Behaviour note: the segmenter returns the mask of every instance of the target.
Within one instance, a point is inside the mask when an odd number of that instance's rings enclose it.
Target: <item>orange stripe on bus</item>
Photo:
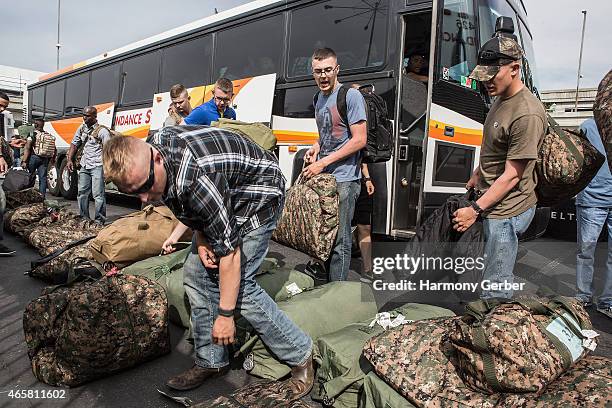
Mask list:
[[[307,144],[311,144],[317,141],[319,137],[318,133],[310,132],[293,131],[279,130],[274,130],[273,132],[277,139],[277,143],[288,143]]]
[[[147,126],[142,126],[135,128],[123,131],[121,133],[126,136],[132,136],[140,138],[145,138],[148,136],[148,132],[150,128],[150,125],[145,125]]]
[[[480,146],[482,142],[482,132],[476,133],[469,132],[465,129],[455,128],[454,131],[454,136],[448,136],[444,135],[444,127],[438,127],[430,126],[429,131],[429,137],[439,140],[447,141],[462,144],[474,146]]]

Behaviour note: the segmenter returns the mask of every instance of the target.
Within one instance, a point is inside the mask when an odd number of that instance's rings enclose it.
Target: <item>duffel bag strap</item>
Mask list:
[[[564,309],[574,317],[574,318],[580,325],[584,329],[592,329],[592,325],[590,321],[582,319],[579,315],[575,313],[573,308],[571,304],[566,297],[562,296],[556,296],[551,300],[563,306]]]
[[[42,265],[56,258],[68,250],[76,246],[87,242],[95,237],[95,235],[91,235],[71,242],[67,245],[59,249],[48,255],[37,260],[31,262],[31,269]]]
[[[479,352],[483,361],[483,370],[487,383],[492,387],[494,391],[501,393],[506,392],[501,385],[496,375],[494,359],[488,344],[484,329],[479,323],[474,328],[473,336],[474,336],[474,346],[475,351]]]
[[[470,302],[465,306],[466,310],[466,314],[471,316],[479,321],[483,320],[488,313],[497,306],[503,303],[510,303],[511,301],[506,299],[500,298],[490,298],[486,299],[481,299]]]
[[[581,168],[582,166],[583,157],[569,137],[568,138],[567,134],[557,123],[551,116],[547,114],[548,123],[555,133],[563,142],[574,157],[578,162]]]

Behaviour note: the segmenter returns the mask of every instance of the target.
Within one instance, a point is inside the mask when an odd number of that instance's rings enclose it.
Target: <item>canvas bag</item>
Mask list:
[[[609,169],[612,173],[612,69],[606,75],[599,85],[596,97],[594,102],[593,109],[594,118],[596,122],[607,156]]]
[[[361,408],[414,408],[415,406],[397,392],[389,385],[377,376],[375,372],[371,371],[364,377],[363,386],[363,390],[360,396],[360,401],[358,406]]]
[[[4,228],[9,231],[17,235],[22,235],[25,228],[39,221],[48,215],[48,210],[44,203],[34,203],[25,205],[12,210],[7,211],[4,215]]]
[[[322,401],[325,406],[332,406],[338,408],[351,408],[357,406],[365,375],[371,370],[371,366],[362,355],[362,351],[365,344],[369,339],[384,332],[385,328],[376,320],[380,315],[373,316],[358,323],[351,324],[335,332],[320,337],[317,341],[317,346],[314,358],[318,366],[312,399]],[[455,315],[452,311],[432,305],[413,303],[408,303],[390,312],[390,321],[401,318],[406,321],[411,321]]]
[[[42,157],[49,158],[53,157],[55,153],[55,138],[50,134],[46,132],[36,132],[35,136],[33,136],[33,145],[32,149],[35,155]]]
[[[139,211],[120,218],[100,231],[96,238],[90,242],[90,249],[95,260],[101,264],[109,261],[120,267],[126,266],[140,260],[159,255],[164,241],[169,237],[178,222],[168,207],[162,206],[156,207],[150,205]],[[180,241],[191,241],[191,231],[188,230]]]
[[[27,189],[13,192],[5,192],[6,200],[6,205],[7,209],[14,209],[21,206],[34,203],[42,203],[44,199],[41,193],[37,190],[32,187]]]
[[[233,131],[249,139],[257,144],[265,150],[273,150],[276,146],[277,140],[272,131],[269,127],[261,123],[250,123],[224,118],[220,118],[219,120],[211,123],[211,126]]]
[[[125,369],[170,352],[167,303],[166,295],[158,285],[146,278],[118,274],[104,277],[93,283],[80,282],[72,285],[62,285],[44,289],[42,295],[28,304],[23,315],[23,325],[25,338],[33,372],[37,379],[49,385],[72,387]]]
[[[30,188],[34,185],[36,176],[35,174],[31,174],[26,170],[11,168],[5,175],[4,182],[2,186],[5,192],[16,192]]]
[[[24,232],[24,238],[28,244],[35,248],[41,256],[46,256],[65,246],[68,243],[88,237],[94,237],[101,231],[102,227],[99,223],[89,219],[78,217],[66,218],[48,224],[42,220],[33,228],[27,232]]]
[[[284,208],[275,231],[273,232],[272,239],[281,244],[285,245],[326,262],[329,257],[336,239],[338,224],[339,198],[335,176],[329,174],[319,174],[308,180],[300,176],[292,187],[288,189]]]
[[[548,114],[548,132],[544,137],[540,147],[537,161],[535,167],[537,181],[536,190],[539,206],[551,206],[557,203],[571,198],[587,187],[604,162],[605,158],[588,140],[582,133],[571,132],[562,129]]]
[[[465,383],[474,389],[486,393],[510,393],[541,392],[553,381],[589,352],[583,341],[589,339],[586,330],[592,331],[591,321],[583,306],[574,298],[557,296],[552,298],[539,298],[533,297],[508,300],[498,299],[473,301],[466,306],[466,315],[461,319],[456,321],[450,340],[457,353],[460,372]]]

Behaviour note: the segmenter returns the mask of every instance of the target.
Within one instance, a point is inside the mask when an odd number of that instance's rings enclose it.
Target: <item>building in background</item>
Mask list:
[[[575,129],[579,127],[581,123],[588,119],[593,117],[593,105],[597,92],[597,88],[584,88],[579,90],[577,112],[575,111],[576,89],[550,90],[540,91],[540,97],[550,115],[558,122],[561,127],[566,128]]]
[[[10,98],[10,102],[8,110],[13,116],[16,127],[23,123],[24,117],[27,118],[27,112],[24,111],[27,109],[27,85],[38,80],[39,77],[46,74],[44,72],[34,71],[15,67],[0,65],[0,91],[7,93]],[[24,104],[24,98],[26,99]]]

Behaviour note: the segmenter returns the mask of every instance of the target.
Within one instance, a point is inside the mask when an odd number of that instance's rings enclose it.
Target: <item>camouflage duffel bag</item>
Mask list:
[[[41,222],[27,234],[24,234],[24,239],[39,252],[41,256],[46,256],[64,247],[68,243],[88,237],[94,237],[99,233],[103,226],[92,220],[79,217],[66,220],[62,222],[54,222],[47,225],[43,222]]]
[[[193,405],[192,408],[309,408],[312,406],[301,400],[291,400],[292,396],[289,390],[282,381],[256,381],[240,388],[228,396],[222,396],[215,399]]]
[[[336,331],[350,324],[362,321],[376,314],[377,308],[373,293],[370,286],[357,282],[342,281],[325,284],[303,292],[285,301],[278,302],[278,308],[286,314],[290,320],[311,337],[315,345],[318,338],[322,336]],[[277,380],[284,377],[290,373],[290,367],[275,357],[255,332],[251,331],[247,340],[239,351],[246,356],[243,366],[250,374],[267,379]],[[236,322],[237,332],[241,331],[247,320],[243,318]]]
[[[573,298],[557,296],[552,298],[518,298],[514,300],[506,300],[498,299],[473,301],[466,306],[466,315],[456,322],[453,332],[450,336],[451,343],[457,352],[460,372],[466,384],[476,390],[487,393],[511,393],[540,392],[548,385],[597,345],[588,337],[592,327],[589,317],[582,305]]]
[[[50,254],[31,263],[31,269],[28,275],[54,284],[63,284],[81,277],[89,276],[97,279],[101,277],[101,267],[95,266],[87,242],[94,237],[90,236],[80,240],[74,241]]]
[[[170,352],[167,300],[165,293],[158,285],[146,278],[117,274],[112,276],[108,275],[93,283],[80,282],[70,286],[57,286],[44,289],[42,295],[28,304],[23,315],[24,333],[33,372],[37,379],[51,385],[72,387],[128,368]]]
[[[316,379],[312,399],[322,401],[325,406],[332,406],[338,408],[351,408],[357,406],[365,375],[371,370],[371,366],[362,356],[363,347],[368,340],[393,326],[412,321],[439,317],[456,316],[453,312],[447,309],[427,304],[408,303],[388,313],[377,314],[359,323],[351,324],[335,332],[319,337],[315,355],[318,368],[316,374]]]
[[[44,200],[42,195],[39,191],[32,188],[22,190],[9,192],[5,192],[6,198],[6,205],[7,209],[14,209],[24,205],[32,204],[37,203],[42,203]]]
[[[612,173],[612,70],[610,70],[599,84],[597,93],[593,107],[593,113],[607,156],[609,169]]]
[[[5,215],[4,222],[4,226],[6,230],[21,236],[26,228],[27,227],[38,222],[48,215],[48,209],[44,203],[36,203],[24,205],[9,211]]]
[[[551,116],[547,115],[549,124],[548,131],[543,140],[540,147],[537,161],[535,167],[537,179],[536,193],[538,198],[538,204],[545,206],[550,206],[573,197],[585,188],[597,173],[606,159],[589,141],[583,134],[561,129]]]
[[[386,331],[368,341],[364,347],[363,354],[372,365],[374,372],[410,403],[417,407],[460,408],[496,408],[502,399],[502,394],[488,395],[471,389],[465,384],[457,371],[457,354],[448,341],[449,335],[459,317],[447,317],[443,318],[428,319],[405,324]]]
[[[339,199],[335,177],[330,174],[320,174],[306,181],[300,176],[296,182],[288,191],[283,211],[272,237],[277,242],[307,254],[323,261],[328,260],[335,242],[338,228],[338,217]]]

